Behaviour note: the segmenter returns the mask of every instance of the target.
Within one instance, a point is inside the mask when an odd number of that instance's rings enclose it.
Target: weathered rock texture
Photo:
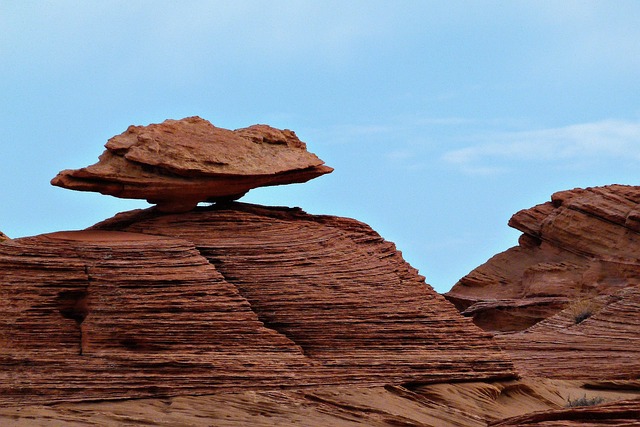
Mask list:
[[[518,246],[497,255],[460,280],[446,296],[452,302],[467,316],[471,316],[476,324],[489,331],[505,332],[523,330],[559,312],[573,300],[611,294],[640,283],[640,187],[616,185],[601,187],[556,192],[549,202],[519,212],[511,218],[509,225],[523,232]]]
[[[179,239],[129,233],[81,231],[57,233],[9,241],[0,246],[0,402],[25,400],[40,401],[74,400],[162,394],[174,394],[178,391],[202,392],[216,386],[238,386],[293,383],[301,367],[311,365],[294,342],[263,326],[247,302],[196,249],[191,242]]]
[[[524,375],[551,378],[612,379],[640,379],[640,286],[630,286],[615,293],[590,300],[577,300],[562,312],[543,321],[522,332],[496,336],[500,344],[513,358],[520,373]]]
[[[568,408],[557,410],[539,412],[515,417],[496,423],[490,425],[498,427],[516,426],[547,427],[569,427],[574,426],[587,427],[610,426],[624,426],[628,427],[640,425],[640,400],[625,400],[602,405],[577,408]]]
[[[209,122],[198,117],[191,117],[180,120],[167,120],[163,123],[146,126],[131,126],[122,134],[111,138],[106,145],[107,150],[101,155],[98,163],[78,170],[63,170],[52,181],[53,185],[75,190],[94,191],[118,197],[144,199],[168,212],[179,212],[191,210],[199,202],[237,199],[253,188],[303,182],[332,171],[322,160],[306,150],[306,146],[291,130],[279,130],[266,125],[257,125],[233,131],[215,127]]]
[[[9,237],[4,234],[5,233],[0,232],[0,242],[4,241],[5,240],[9,240]]]
[[[361,222],[343,218],[309,215],[297,209],[273,208],[231,203],[180,214],[163,214],[154,209],[124,213],[87,231],[57,233],[9,241],[0,246],[0,402],[79,400],[161,395],[200,394],[211,391],[335,384],[374,385],[513,378],[515,374],[510,359],[497,347],[491,335],[480,330],[431,289],[390,244]]]

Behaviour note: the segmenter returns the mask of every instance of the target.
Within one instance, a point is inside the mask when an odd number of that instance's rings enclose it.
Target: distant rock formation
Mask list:
[[[122,134],[111,138],[106,145],[107,150],[101,155],[98,163],[78,170],[63,170],[52,181],[53,185],[75,190],[94,191],[122,198],[145,199],[165,212],[185,212],[192,209],[200,202],[238,199],[252,188],[304,182],[332,171],[321,159],[306,150],[306,146],[291,130],[279,130],[266,125],[257,125],[233,131],[216,127],[200,117],[190,117],[180,120],[167,120],[163,123],[146,126],[131,126]]]
[[[0,402],[27,399],[49,401],[171,395],[267,387],[327,385],[377,385],[472,380],[514,379],[516,375],[510,360],[491,337],[462,316],[400,257],[394,246],[365,225],[352,219],[309,215],[297,209],[263,207],[232,202],[181,214],[163,214],[154,209],[123,213],[86,231],[55,233],[10,241],[0,246],[0,264],[3,276],[0,292]]]
[[[523,232],[518,246],[495,256],[460,280],[445,296],[465,315],[472,317],[477,325],[488,331],[506,332],[523,330],[563,310],[571,301],[615,294],[623,289],[640,284],[640,187],[619,185],[610,186],[556,192],[549,202],[516,213],[509,221],[509,225]]]

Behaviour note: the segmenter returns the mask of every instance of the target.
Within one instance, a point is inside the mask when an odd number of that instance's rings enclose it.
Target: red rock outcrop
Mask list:
[[[304,182],[332,171],[321,159],[306,150],[306,144],[298,139],[293,131],[276,129],[266,125],[257,125],[233,131],[216,127],[209,122],[198,117],[190,117],[180,120],[167,120],[163,123],[146,126],[131,126],[122,134],[111,138],[106,145],[107,150],[100,156],[98,163],[78,170],[63,170],[52,181],[53,185],[75,190],[94,191],[118,197],[145,199],[166,212],[181,212],[191,210],[200,202],[237,199],[252,188]]]
[[[231,202],[182,214],[163,214],[154,209],[121,214],[86,231],[57,233],[13,240],[0,245],[0,401],[40,400],[44,401],[116,398],[160,395],[201,394],[208,391],[339,384],[374,386],[390,384],[514,378],[515,374],[510,360],[498,347],[490,336],[462,317],[409,266],[391,244],[362,223],[350,219],[308,215],[298,209],[268,208]]]
[[[518,246],[495,256],[459,281],[446,296],[464,314],[472,317],[475,323],[485,330],[503,332],[524,330],[538,322],[559,312],[573,300],[611,294],[640,283],[640,187],[617,185],[557,192],[553,195],[551,201],[517,213],[511,218],[509,225],[523,232]]]
[[[5,234],[0,231],[0,242],[5,240],[9,240],[9,237],[5,235]]]

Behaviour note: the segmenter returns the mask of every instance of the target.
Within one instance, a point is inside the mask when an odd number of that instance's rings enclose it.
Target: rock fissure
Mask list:
[[[284,329],[279,327],[274,323],[270,321],[252,306],[251,302],[243,293],[241,288],[237,286],[239,278],[225,272],[223,268],[221,268],[221,262],[210,256],[205,256],[203,249],[196,246],[194,246],[201,256],[219,272],[226,282],[234,286],[239,295],[243,297],[250,309],[266,329],[270,330],[286,339],[299,350],[300,354],[306,357],[308,356],[305,352],[304,348],[295,341],[294,337],[288,335]]]

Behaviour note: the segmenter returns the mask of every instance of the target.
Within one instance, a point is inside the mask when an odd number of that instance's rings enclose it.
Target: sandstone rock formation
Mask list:
[[[193,208],[201,201],[236,200],[252,188],[304,182],[332,171],[323,161],[306,150],[306,146],[291,130],[279,130],[266,125],[257,125],[233,131],[215,127],[209,122],[198,117],[191,117],[180,120],[167,120],[163,123],[146,126],[131,126],[122,134],[111,138],[106,145],[107,150],[101,155],[98,163],[78,170],[63,170],[52,181],[53,185],[81,191],[94,191],[118,197],[145,199],[165,212],[183,212]]]
[[[4,234],[5,233],[0,232],[0,242],[4,241],[5,240],[9,240],[9,237]]]
[[[523,330],[559,312],[574,300],[612,294],[640,283],[640,187],[617,185],[557,192],[553,195],[551,201],[519,212],[511,218],[509,225],[523,232],[518,246],[496,256],[460,280],[445,296],[465,314],[472,317],[475,323],[486,330],[502,332]]]
[[[640,410],[640,187],[616,186],[572,190],[553,194],[552,201],[515,214],[509,223],[523,232],[519,246],[498,255],[465,277],[444,297],[434,292],[393,246],[364,224],[348,218],[309,215],[298,208],[275,208],[231,202],[253,187],[305,181],[331,171],[290,132],[259,125],[235,131],[222,130],[197,117],[130,129],[109,141],[99,163],[79,170],[62,172],[51,182],[62,187],[146,199],[158,207],[119,214],[86,230],[54,233],[12,240],[0,238],[0,425],[30,426],[45,419],[61,425],[284,425],[335,426],[637,425]],[[580,395],[594,407],[572,407]],[[209,207],[196,207],[200,201],[217,202]]]
[[[516,377],[511,362],[489,335],[459,315],[445,299],[433,291],[389,243],[363,223],[344,218],[308,215],[298,209],[275,208],[229,203],[180,214],[163,214],[154,209],[125,213],[85,231],[56,233],[10,241],[0,246],[0,367],[0,402],[78,400],[203,393],[210,391],[337,384],[366,386],[450,381],[507,379]]]
[[[244,298],[205,260],[192,243],[179,239],[129,233],[81,231],[56,233],[12,240],[0,246],[0,402],[75,400],[169,394],[181,390],[196,392],[226,385],[288,384],[294,380],[300,368],[310,364],[295,343],[263,325]]]

